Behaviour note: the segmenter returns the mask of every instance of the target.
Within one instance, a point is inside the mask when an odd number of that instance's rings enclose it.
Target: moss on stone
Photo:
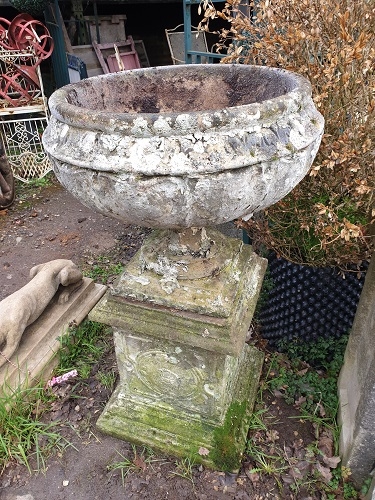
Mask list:
[[[242,457],[242,447],[239,449],[240,436],[243,431],[244,423],[246,417],[248,402],[245,401],[241,402],[233,402],[229,407],[227,411],[223,426],[214,430],[214,446],[211,458],[216,467],[220,470],[231,472],[238,470]]]

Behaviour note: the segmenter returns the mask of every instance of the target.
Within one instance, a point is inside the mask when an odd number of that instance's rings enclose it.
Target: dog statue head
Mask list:
[[[83,276],[81,272],[77,266],[70,260],[62,259],[57,259],[52,261],[34,266],[30,271],[30,277],[33,278],[39,273],[42,272],[51,273],[51,275],[56,276],[60,284],[64,286],[67,286],[82,280]]]

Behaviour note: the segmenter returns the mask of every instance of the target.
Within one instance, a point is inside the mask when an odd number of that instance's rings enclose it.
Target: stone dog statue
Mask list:
[[[60,285],[67,287],[60,294],[58,298],[58,303],[63,303],[68,301],[71,293],[81,286],[83,277],[81,271],[71,260],[58,259],[33,267],[30,272],[31,281],[23,287],[0,302],[0,367],[12,356],[17,349],[24,331],[26,327],[33,323],[42,313],[55,295]]]

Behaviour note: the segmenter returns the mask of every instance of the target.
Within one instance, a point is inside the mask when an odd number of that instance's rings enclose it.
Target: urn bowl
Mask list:
[[[312,101],[310,84],[305,78],[282,69],[251,65],[202,64],[158,67],[134,70],[92,77],[59,89],[50,98],[51,119],[43,138],[43,144],[52,162],[57,178],[70,192],[84,203],[106,215],[140,226],[175,229],[210,226],[227,222],[240,217],[246,218],[283,198],[308,172],[319,146],[323,130],[323,119]]]

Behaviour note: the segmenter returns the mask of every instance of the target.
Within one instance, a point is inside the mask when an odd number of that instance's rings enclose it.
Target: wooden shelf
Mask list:
[[[0,100],[0,116],[9,116],[22,114],[29,113],[42,113],[46,114],[47,106],[47,100],[43,101],[42,97],[34,102],[27,105],[18,107],[6,106],[2,105],[4,101]]]

